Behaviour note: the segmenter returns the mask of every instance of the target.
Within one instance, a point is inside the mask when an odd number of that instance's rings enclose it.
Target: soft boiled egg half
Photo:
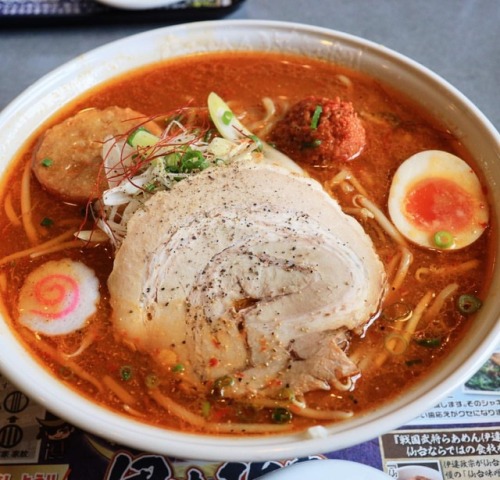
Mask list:
[[[430,150],[417,153],[403,162],[395,173],[389,194],[388,207],[390,216],[397,229],[409,240],[422,246],[435,249],[459,249],[471,244],[480,237],[488,224],[489,216],[487,201],[478,177],[467,163],[455,155],[440,150]]]

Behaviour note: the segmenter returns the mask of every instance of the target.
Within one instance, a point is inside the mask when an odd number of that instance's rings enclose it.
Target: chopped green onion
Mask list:
[[[319,139],[314,139],[313,141],[309,142],[304,142],[302,145],[303,148],[317,148],[321,145],[322,141]]]
[[[202,404],[201,409],[202,416],[206,418],[210,415],[211,407],[211,406],[210,402],[206,401],[205,400]]]
[[[146,387],[149,389],[153,389],[159,386],[159,379],[157,375],[153,373],[151,373],[146,376],[145,381]]]
[[[149,183],[144,186],[144,190],[151,193],[152,192],[156,189],[156,185],[153,183]]]
[[[229,106],[214,92],[211,92],[208,97],[208,108],[210,117],[214,124],[217,130],[224,139],[235,142],[246,136],[247,137],[252,134],[238,119],[231,110]]]
[[[134,131],[128,136],[127,141],[128,144],[133,147],[139,147],[144,148],[154,146],[160,140],[159,137],[151,133],[144,127],[140,127]]]
[[[322,111],[322,107],[321,105],[317,105],[312,116],[310,127],[312,130],[317,129],[319,121]]]
[[[233,112],[229,110],[226,110],[222,115],[221,120],[222,118],[222,122],[226,125],[229,125],[234,116]]]
[[[216,133],[214,129],[208,129],[204,135],[203,137],[203,141],[207,143],[211,143],[209,142],[214,138],[215,134]]]
[[[172,173],[191,173],[191,172],[203,170],[209,167],[209,163],[203,155],[203,153],[190,147],[188,147],[183,153],[179,152],[174,152],[169,154],[164,157],[164,165],[167,172]]]
[[[127,365],[126,366],[122,366],[120,369],[120,376],[123,381],[129,381],[132,377],[133,376],[132,367]]]
[[[216,380],[215,380],[212,391],[212,394],[220,397],[224,397],[225,395],[225,389],[229,387],[233,386],[235,381],[234,378],[228,375],[224,375],[226,376],[221,377]]]
[[[257,145],[257,149],[260,153],[263,149],[263,145],[262,142],[259,137],[258,137],[255,135],[250,135],[249,138]]]
[[[457,307],[460,312],[461,313],[466,315],[474,313],[478,311],[482,306],[482,301],[474,295],[470,294],[464,294],[458,297],[457,303]]]
[[[46,227],[51,227],[54,223],[54,222],[51,218],[45,217],[41,220],[40,225]]]
[[[181,158],[181,154],[177,152],[176,152],[168,154],[164,158],[164,162],[165,168],[168,172],[173,173],[179,173],[180,171]]]
[[[411,367],[415,365],[421,364],[422,362],[422,360],[417,358],[418,359],[412,359],[405,361],[406,366]]]
[[[228,375],[226,375],[224,376],[219,378],[215,381],[215,385],[225,387],[234,385],[234,378]]]
[[[200,151],[189,148],[181,158],[181,172],[191,172],[195,170],[202,170],[210,166]]]
[[[292,413],[287,409],[283,407],[278,407],[273,410],[272,414],[272,418],[273,422],[281,424],[288,423],[290,423],[293,417]]]
[[[53,162],[54,161],[50,158],[46,157],[41,161],[41,165],[45,167],[49,167],[52,166]]]
[[[418,345],[431,348],[439,347],[442,343],[440,338],[434,337],[436,338],[423,338],[417,339],[415,340]]]
[[[171,371],[175,373],[183,373],[185,369],[185,368],[183,364],[177,364],[171,367]]]
[[[454,239],[452,233],[448,231],[439,231],[434,234],[433,239],[435,246],[442,249],[447,249],[453,246],[454,244]]]

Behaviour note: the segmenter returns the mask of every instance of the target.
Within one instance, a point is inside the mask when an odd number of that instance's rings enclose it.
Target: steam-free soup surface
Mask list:
[[[200,55],[151,66],[116,79],[85,94],[50,120],[21,152],[8,179],[3,182],[1,225],[3,242],[0,246],[3,303],[11,318],[12,326],[34,355],[54,375],[89,399],[142,421],[174,429],[231,433],[295,430],[344,419],[373,409],[395,398],[430,373],[467,333],[468,325],[486,291],[491,264],[491,233],[486,223],[478,241],[457,250],[441,242],[430,248],[418,245],[399,234],[390,219],[387,206],[392,181],[397,168],[412,155],[425,151],[451,152],[474,167],[474,160],[451,134],[400,94],[368,77],[322,61],[287,55],[254,53]],[[51,158],[37,156],[41,138],[49,127],[60,124],[86,108],[121,107],[152,118],[160,132],[183,107],[180,121],[185,128],[212,129],[206,110],[207,97],[213,91],[225,99],[243,124],[261,138],[285,152],[340,205],[344,214],[354,217],[366,233],[387,277],[385,291],[380,279],[380,302],[356,328],[341,328],[342,340],[338,345],[353,366],[344,382],[298,392],[286,384],[274,389],[272,395],[230,395],[238,375],[207,376],[200,386],[189,377],[186,364],[175,353],[158,355],[133,338],[121,336],[114,327],[108,282],[119,246],[97,236],[89,243],[74,239],[72,232],[95,229],[90,211],[94,198],[76,205],[58,193],[57,185],[45,188],[31,170],[33,158],[43,163],[41,177],[50,170]],[[94,272],[99,285],[86,302],[95,305],[75,332],[58,335],[38,329],[18,312],[24,301],[20,293],[48,261],[84,265]],[[322,114],[337,104],[357,121],[355,137],[336,156],[327,152],[318,154],[321,142],[295,141],[288,125],[302,115],[293,113],[294,106],[308,99],[302,108],[314,109],[324,99]],[[252,298],[233,307],[235,311],[252,307]],[[154,225],[145,224],[154,236]],[[177,215],[175,208],[163,215]],[[27,197],[32,201],[25,212]]]

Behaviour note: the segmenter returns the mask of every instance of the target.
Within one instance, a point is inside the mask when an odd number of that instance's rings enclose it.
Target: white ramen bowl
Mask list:
[[[39,126],[67,103],[90,88],[125,72],[150,63],[195,52],[252,50],[290,52],[329,60],[366,73],[398,89],[416,101],[438,118],[472,151],[483,173],[494,209],[491,220],[496,229],[499,223],[500,207],[500,136],[491,124],[469,100],[438,76],[411,60],[384,47],[350,35],[321,28],[289,23],[254,21],[215,21],[180,25],[151,31],[120,40],[87,53],[64,65],[41,79],[12,102],[0,115],[0,173],[5,172],[16,153]],[[254,461],[289,458],[327,452],[357,444],[404,424],[434,405],[472,375],[486,360],[496,344],[500,341],[500,304],[493,293],[500,291],[500,265],[497,263],[489,295],[467,336],[437,369],[414,388],[388,404],[366,414],[325,428],[322,435],[314,438],[303,433],[258,437],[241,437],[206,436],[166,430],[149,426],[103,408],[82,397],[50,375],[38,362],[28,355],[4,319],[0,317],[0,370],[33,400],[76,426],[112,441],[138,449],[189,459]]]

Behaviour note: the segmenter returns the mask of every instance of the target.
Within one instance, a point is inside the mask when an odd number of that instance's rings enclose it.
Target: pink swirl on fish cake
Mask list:
[[[34,295],[36,300],[43,309],[41,310],[31,309],[30,313],[42,316],[49,319],[61,319],[75,310],[80,300],[80,291],[78,283],[73,277],[63,274],[50,274],[38,281],[34,286]],[[60,310],[48,311],[58,307],[62,307]],[[67,301],[69,298],[69,304]]]

